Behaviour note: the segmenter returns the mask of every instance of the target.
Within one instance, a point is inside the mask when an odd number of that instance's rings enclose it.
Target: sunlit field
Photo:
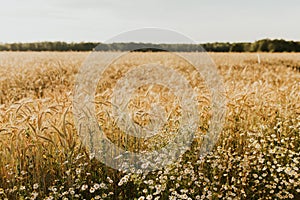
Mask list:
[[[151,94],[160,93],[159,101],[170,113],[168,122],[163,131],[147,140],[142,140],[137,143],[135,138],[121,131],[107,113],[102,111],[111,107],[106,101],[118,79],[123,76],[127,69],[134,65],[163,59],[187,77],[191,85],[202,88],[199,94],[199,124],[197,128],[196,137],[189,150],[172,164],[161,169],[144,174],[131,171],[124,173],[108,167],[96,159],[82,143],[75,126],[73,115],[73,98],[76,76],[82,64],[89,54],[70,52],[59,53],[53,52],[0,52],[0,199],[159,199],[300,199],[300,54],[294,53],[209,53],[223,79],[227,101],[227,110],[224,125],[213,151],[201,157],[198,150],[201,146],[201,136],[205,134],[211,124],[210,102],[211,98],[203,80],[189,77],[190,64],[177,60],[167,53],[136,53],[114,64],[112,68],[104,73],[106,78],[101,80],[97,88],[95,102],[99,124],[109,139],[117,145],[129,151],[136,151],[138,143],[141,150],[150,150],[160,148],[172,139],[170,132],[175,132],[178,128],[176,120],[180,113],[180,107],[176,106],[176,97],[160,86],[151,88]],[[138,113],[158,100],[151,96],[147,98],[134,98],[128,106],[134,112],[133,119],[139,125],[149,124],[149,116]],[[148,87],[141,87],[137,93],[144,97]]]

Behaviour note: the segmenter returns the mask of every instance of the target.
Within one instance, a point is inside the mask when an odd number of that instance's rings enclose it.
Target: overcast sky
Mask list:
[[[282,38],[290,40],[300,40],[300,1],[298,0],[219,0],[107,0],[0,0],[0,42],[58,41],[78,42],[81,41],[94,41],[103,42],[123,32],[145,27],[165,28],[177,31],[191,38],[197,42],[234,41],[253,41],[264,38]]]

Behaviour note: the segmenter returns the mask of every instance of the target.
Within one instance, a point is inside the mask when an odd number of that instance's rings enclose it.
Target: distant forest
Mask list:
[[[262,39],[264,40],[259,40],[252,43],[243,42],[237,43],[220,42],[200,44],[161,44],[139,43],[113,43],[109,44],[101,43],[85,42],[77,43],[55,42],[44,42],[22,43],[0,43],[0,51],[90,51],[94,50],[99,51],[164,51],[187,52],[195,52],[204,50],[210,52],[300,52],[300,41],[288,41],[281,39],[277,39],[273,40],[269,39]]]

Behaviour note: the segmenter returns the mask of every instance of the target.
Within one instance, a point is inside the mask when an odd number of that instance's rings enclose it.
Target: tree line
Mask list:
[[[210,52],[300,52],[300,41],[288,41],[281,39],[262,39],[252,43],[246,42],[233,43],[225,42],[220,42],[200,44],[162,44],[140,43],[111,43],[111,44],[91,42],[70,43],[64,42],[43,42],[21,43],[0,43],[0,51],[90,51],[94,50],[99,51],[164,51],[187,52],[207,51]]]

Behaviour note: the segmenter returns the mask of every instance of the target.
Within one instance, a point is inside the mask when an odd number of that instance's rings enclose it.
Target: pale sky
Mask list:
[[[92,41],[103,42],[123,32],[146,27],[166,28],[180,33],[200,43],[221,41],[219,42],[252,41],[265,38],[281,38],[289,40],[296,40],[300,41],[300,0],[243,0],[195,0],[0,0],[0,42],[60,41],[74,42],[87,41]]]

